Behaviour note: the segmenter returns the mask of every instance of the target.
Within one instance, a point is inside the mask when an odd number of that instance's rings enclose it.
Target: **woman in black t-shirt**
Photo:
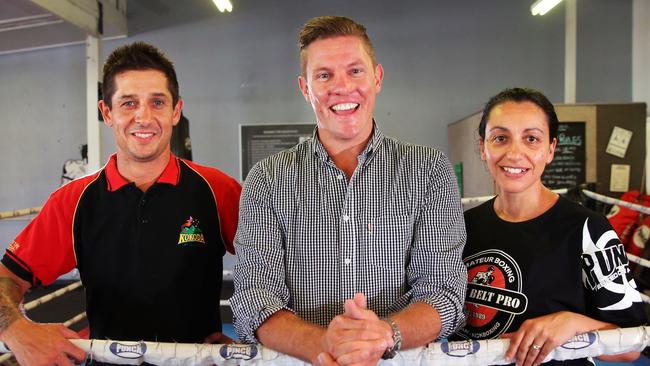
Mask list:
[[[467,242],[463,257],[468,270],[468,289],[466,302],[468,322],[457,334],[468,339],[509,338],[511,343],[505,357],[522,365],[538,365],[556,347],[563,344],[577,334],[597,330],[641,325],[646,322],[641,299],[627,266],[628,262],[622,245],[605,218],[559,196],[544,186],[541,179],[545,166],[552,161],[557,143],[558,121],[553,106],[544,95],[535,90],[516,88],[502,91],[487,103],[479,127],[481,157],[485,162],[494,180],[498,194],[494,199],[466,212]],[[632,361],[639,357],[638,351],[624,354],[598,357],[607,361]],[[552,360],[549,364],[592,365],[587,359],[560,362]]]

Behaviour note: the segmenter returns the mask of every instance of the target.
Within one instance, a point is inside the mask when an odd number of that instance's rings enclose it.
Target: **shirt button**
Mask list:
[[[345,258],[344,263],[347,265],[351,264],[352,260],[349,258]]]
[[[343,221],[348,222],[350,219],[351,218],[347,215],[344,215],[343,217]]]
[[[338,174],[340,175],[336,175],[338,176],[336,177],[338,180],[342,180],[343,179],[343,175],[342,174]]]

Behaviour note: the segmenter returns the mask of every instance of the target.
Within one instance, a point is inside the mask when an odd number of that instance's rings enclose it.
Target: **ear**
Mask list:
[[[310,101],[309,94],[309,90],[308,86],[307,81],[304,76],[302,76],[302,75],[298,77],[298,80],[299,88],[305,99],[309,104]]]
[[[554,157],[554,152],[557,145],[557,138],[553,138],[553,140],[550,145],[549,148],[549,155],[546,164],[550,164]]]
[[[485,143],[483,138],[480,138],[479,145],[480,146],[480,150],[481,160],[486,161],[485,147]]]
[[[180,97],[173,111],[173,126],[176,126],[180,120],[181,114],[181,113],[184,103],[183,101]]]
[[[111,111],[109,107],[105,104],[103,100],[99,100],[98,105],[98,107],[102,115],[104,122],[107,127],[112,127],[112,122]]]
[[[375,70],[374,74],[375,78],[375,83],[376,91],[379,92],[381,91],[382,81],[383,83],[384,72],[383,67],[380,63],[375,66]]]

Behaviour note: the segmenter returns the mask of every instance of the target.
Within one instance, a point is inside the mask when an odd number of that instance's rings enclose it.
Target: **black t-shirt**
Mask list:
[[[528,221],[515,223],[504,221],[497,216],[493,207],[494,199],[465,212],[467,239],[463,257],[468,270],[468,286],[466,299],[467,323],[457,334],[468,339],[493,339],[504,333],[516,331],[525,320],[561,311],[570,311],[624,327],[638,326],[646,323],[643,304],[630,271],[624,248],[606,218],[561,197],[554,206],[540,216]],[[586,359],[563,362],[553,361],[546,364],[559,364],[592,365]]]

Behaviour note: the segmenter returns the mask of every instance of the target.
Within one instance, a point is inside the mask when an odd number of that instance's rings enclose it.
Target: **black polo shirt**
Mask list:
[[[7,250],[1,262],[20,277],[33,284],[48,284],[77,266],[86,292],[86,306],[91,338],[100,339],[166,341],[201,343],[206,336],[220,330],[219,302],[222,278],[222,257],[226,251],[234,252],[232,243],[237,224],[238,205],[241,188],[238,182],[218,170],[198,165],[172,156],[166,168],[155,184],[143,192],[119,175],[114,154],[105,167],[92,175],[72,181],[52,194],[39,214],[18,236]]]

